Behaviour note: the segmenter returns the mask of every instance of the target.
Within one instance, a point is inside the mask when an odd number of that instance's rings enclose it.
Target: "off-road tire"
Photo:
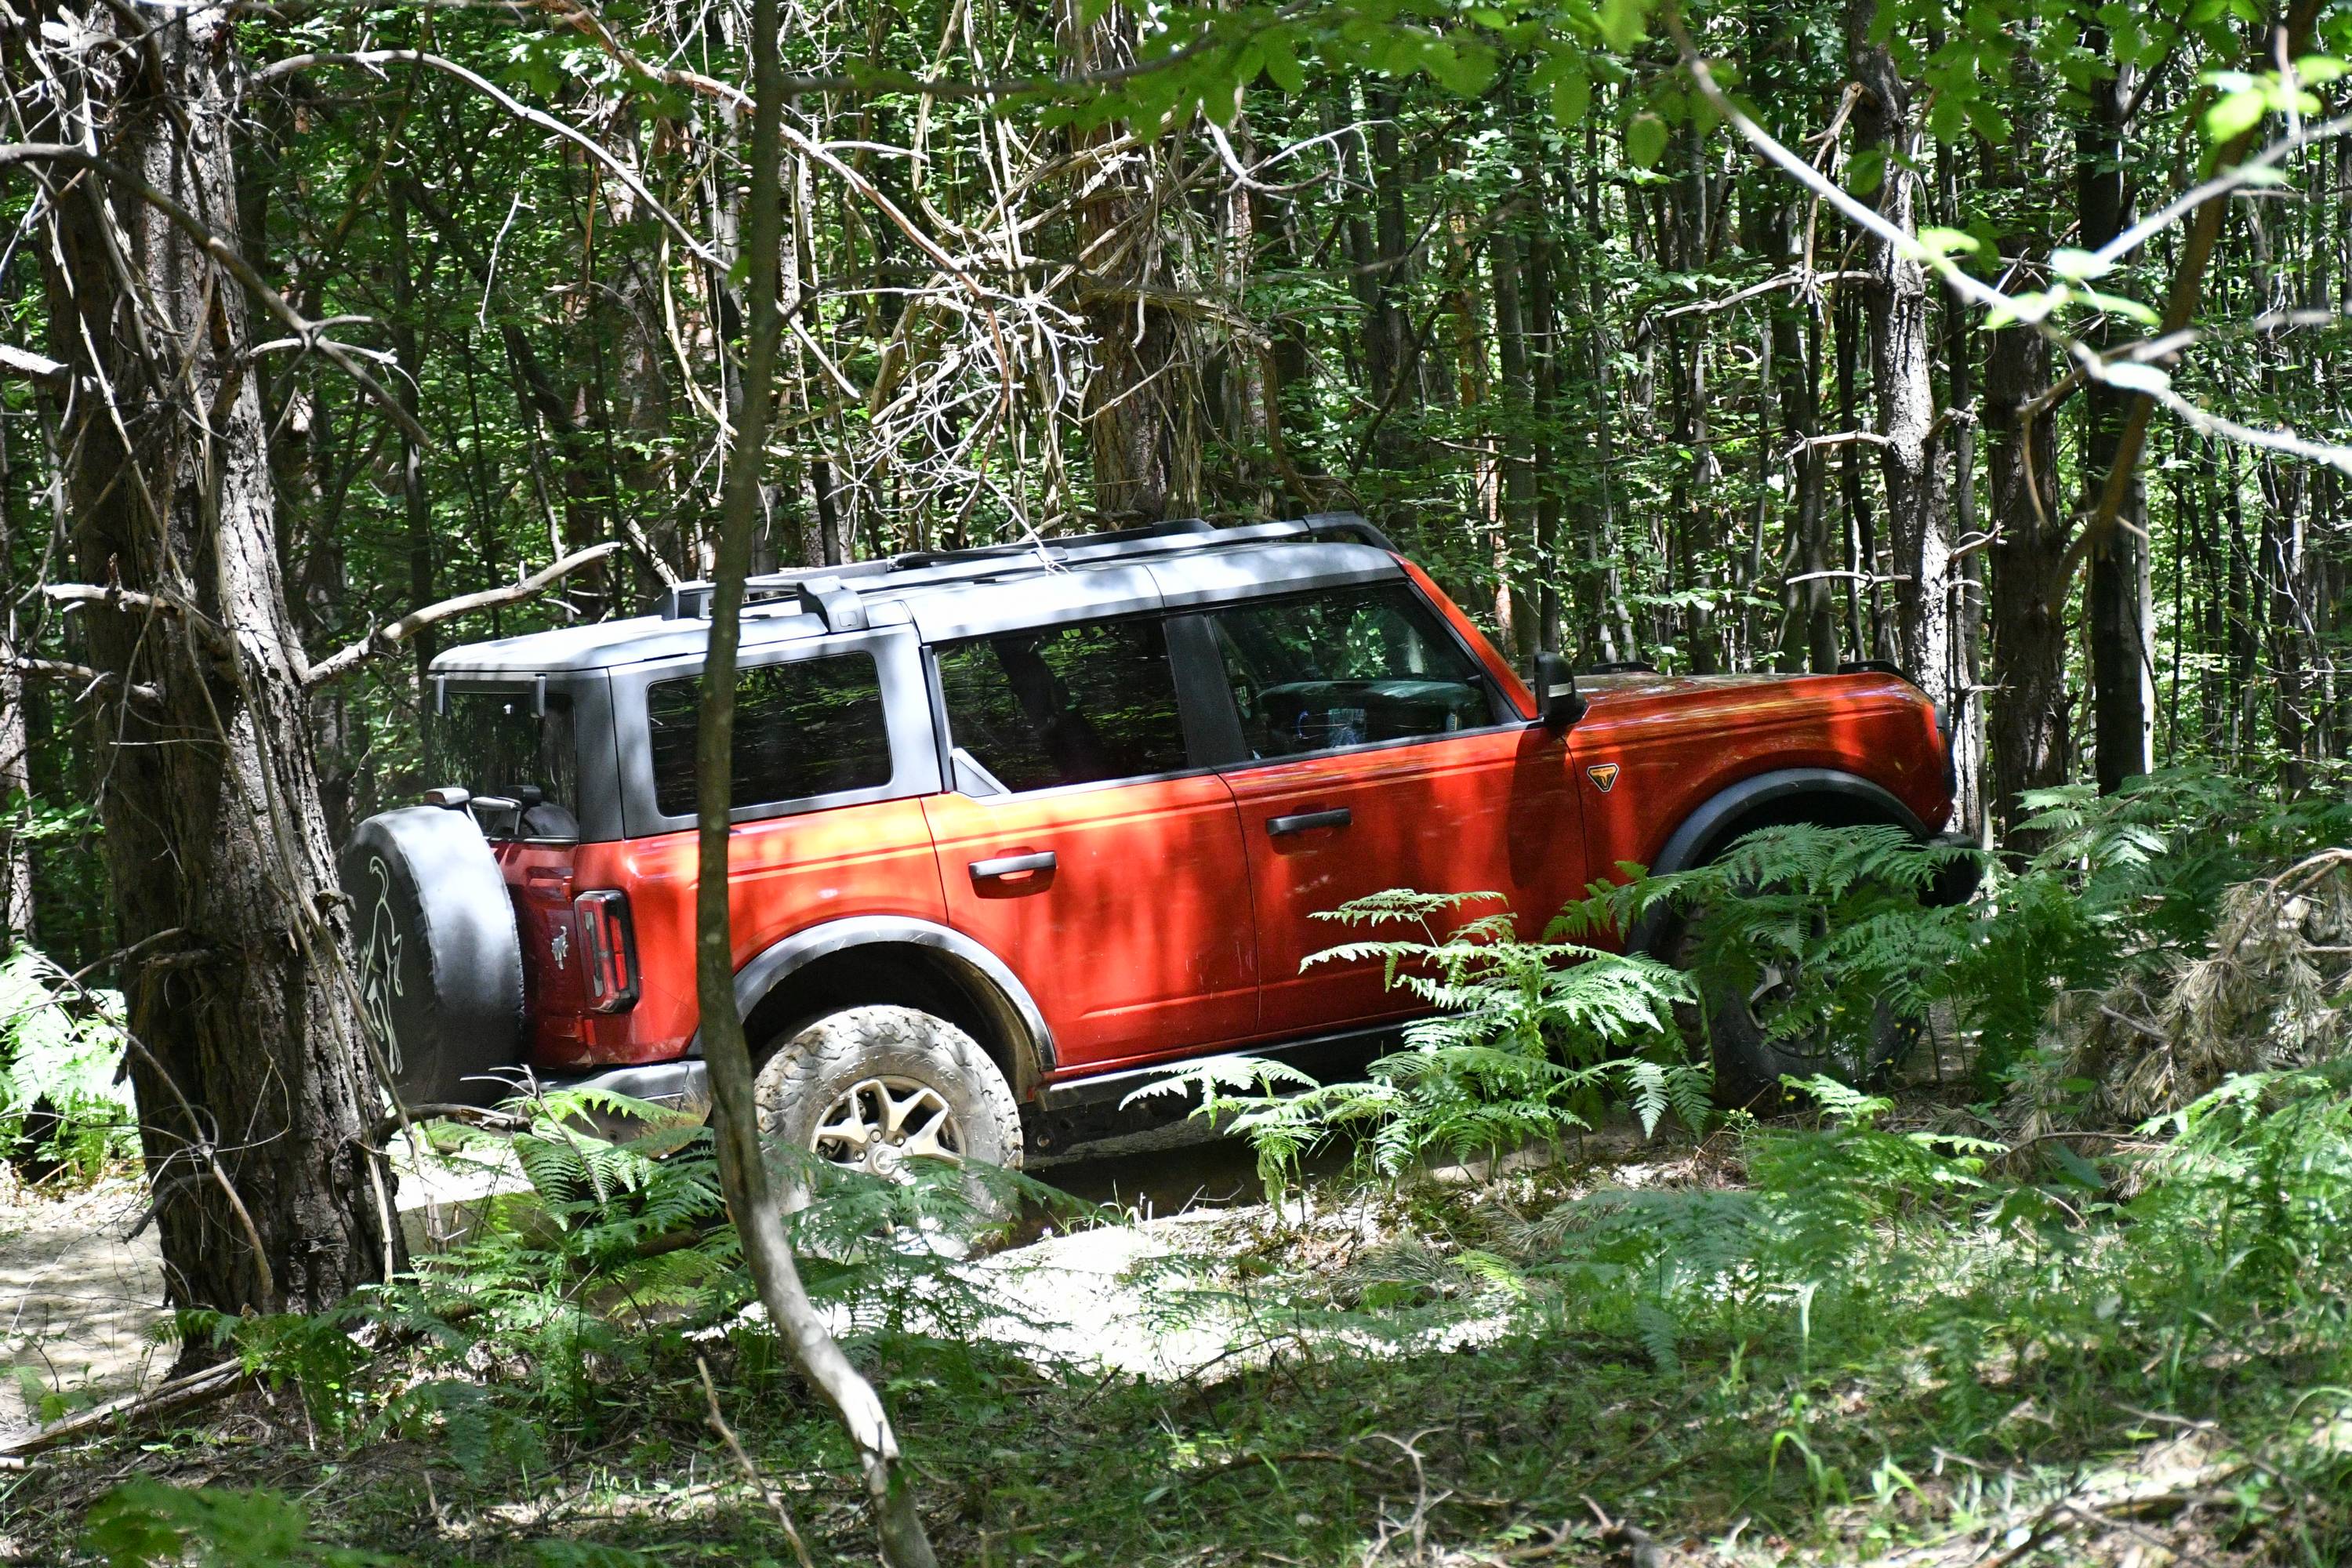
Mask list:
[[[1865,1060],[1857,1063],[1845,1055],[1805,1040],[1773,1040],[1738,985],[1719,981],[1704,985],[1704,1043],[1712,1059],[1715,1100],[1726,1109],[1766,1110],[1780,1103],[1784,1078],[1805,1079],[1821,1074],[1861,1088],[1880,1079],[1910,1050],[1916,1038],[1916,1026],[1881,1001],[1875,1005]],[[1665,957],[1676,967],[1693,973],[1697,946],[1696,931],[1705,912],[1696,910],[1682,921],[1665,945]],[[1701,1032],[1700,1010],[1688,1008],[1685,1025],[1694,1037]]]
[[[1018,1169],[1023,1162],[1023,1136],[1017,1103],[1003,1073],[968,1032],[943,1019],[903,1005],[867,1005],[828,1014],[776,1040],[754,1083],[762,1141],[798,1150],[814,1150],[823,1120],[862,1083],[874,1079],[919,1085],[938,1098],[954,1121],[954,1155],[965,1163]],[[973,1197],[989,1217],[1002,1217],[995,1204],[975,1189]]]

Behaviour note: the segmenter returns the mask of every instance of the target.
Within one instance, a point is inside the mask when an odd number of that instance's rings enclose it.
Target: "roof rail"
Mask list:
[[[887,568],[887,563],[868,563],[853,565],[756,575],[746,579],[744,606],[790,598],[797,600],[800,610],[818,616],[830,631],[862,630],[868,625],[863,603],[843,579],[853,576],[879,575],[880,572],[866,568]],[[667,588],[654,613],[665,620],[709,618],[716,584],[708,581],[678,584]]]
[[[1219,545],[1307,539],[1344,539],[1395,552],[1387,536],[1358,513],[1327,512],[1285,521],[1219,527],[1199,518],[1178,520],[1137,528],[1023,541],[950,551],[915,552],[845,565],[803,568],[755,575],[746,580],[745,605],[791,598],[835,632],[863,629],[868,625],[859,588],[885,586],[878,579],[916,574],[933,580],[966,575],[959,567],[979,572],[1016,563],[1026,555],[1054,565],[1174,553]],[[715,585],[708,580],[676,584],[665,590],[653,613],[667,620],[708,618]]]

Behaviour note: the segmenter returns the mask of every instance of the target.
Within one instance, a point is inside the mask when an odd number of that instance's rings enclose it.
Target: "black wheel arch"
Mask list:
[[[1932,837],[1927,824],[1897,797],[1878,784],[1843,770],[1810,767],[1775,770],[1752,776],[1719,790],[1687,816],[1668,838],[1648,870],[1659,876],[1706,865],[1738,838],[1759,828],[1802,824],[1822,826],[1892,826],[1923,843]],[[1662,906],[1652,909],[1628,934],[1627,951],[1662,956],[1675,937],[1679,923],[1671,910]]]
[[[970,937],[935,922],[910,917],[869,916],[832,921],[784,938],[753,957],[736,973],[736,1000],[752,1050],[788,1036],[821,1016],[847,1007],[876,1005],[905,1005],[945,1018],[971,1035],[1013,1085],[1016,1099],[1027,1100],[1055,1064],[1052,1035],[1034,998],[1009,967]],[[698,1031],[688,1055],[702,1053]]]

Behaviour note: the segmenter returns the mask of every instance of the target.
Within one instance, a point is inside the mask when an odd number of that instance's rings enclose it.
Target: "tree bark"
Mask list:
[[[2097,781],[2102,793],[2111,793],[2151,766],[2153,651],[2145,495],[2135,464],[2120,465],[2135,395],[2096,381],[2086,388],[2083,470],[2089,479],[2084,510],[2095,515],[2108,489],[2115,489],[2115,526],[2092,539],[2085,596],[2092,684],[2094,746]],[[2090,89],[2090,112],[2077,139],[2077,200],[2082,247],[2095,250],[2111,241],[2131,222],[2129,174],[2125,165],[2124,120],[2128,75],[2118,67]],[[2084,48],[2096,59],[2107,60],[2110,44],[2104,27],[2095,24],[2084,29]]]
[[[0,418],[0,953],[33,938],[34,898],[30,843],[21,831],[20,817],[31,803],[30,736],[22,669],[14,570],[14,541],[26,532],[22,519],[26,510],[19,500],[18,468],[9,439],[9,422]]]
[[[1966,700],[1953,608],[1950,525],[1945,476],[1936,455],[1929,291],[1925,268],[1890,245],[1873,238],[1865,242],[1869,269],[1875,275],[1865,294],[1882,475],[1894,566],[1896,642],[1901,661],[1950,715]],[[1875,0],[1850,0],[1847,16],[1851,67],[1864,90],[1853,116],[1856,145],[1885,155],[1877,209],[1889,223],[1907,234],[1916,231],[1917,174],[1909,166],[1917,149],[1908,97],[1887,47],[1869,41]]]
[[[2050,605],[2064,576],[2065,525],[2057,507],[2055,418],[2048,410],[2028,423],[2020,411],[2052,385],[2050,348],[2030,327],[2013,326],[1990,334],[1987,349],[1984,399],[1992,574],[1990,604],[1993,700],[1989,711],[1993,815],[2005,846],[2022,854],[2038,847],[2018,835],[2023,793],[2064,783],[2069,759],[2065,625]]]
[[[1201,489],[1199,440],[1192,417],[1199,404],[1176,316],[1150,297],[1167,285],[1152,210],[1153,153],[1145,147],[1115,155],[1117,162],[1089,177],[1100,182],[1077,212],[1085,320],[1095,341],[1096,362],[1081,406],[1093,473],[1095,510],[1114,527],[1141,525],[1197,510]],[[1128,9],[1114,5],[1088,23],[1073,3],[1055,6],[1057,45],[1071,71],[1085,73],[1117,68],[1134,59],[1136,20]],[[1080,145],[1099,145],[1120,133],[1116,123],[1082,135]]]
[[[39,246],[54,353],[83,377],[102,376],[113,399],[74,398],[63,447],[79,565],[88,580],[155,595],[179,609],[146,615],[100,601],[83,610],[93,663],[161,689],[161,704],[128,706],[100,801],[105,854],[126,943],[177,930],[168,964],[146,964],[125,976],[136,1092],[172,1305],[236,1313],[322,1310],[399,1263],[400,1238],[390,1214],[391,1173],[366,1142],[379,1095],[350,984],[348,921],[321,810],[301,685],[306,665],[283,598],[265,422],[247,349],[247,310],[236,282],[183,231],[129,192],[86,174],[66,190],[53,180],[55,244]],[[101,153],[198,216],[227,247],[237,232],[232,143],[240,72],[228,11],[128,12],[95,5],[70,22],[79,44],[51,58],[84,90]],[[10,39],[12,68],[37,43]]]

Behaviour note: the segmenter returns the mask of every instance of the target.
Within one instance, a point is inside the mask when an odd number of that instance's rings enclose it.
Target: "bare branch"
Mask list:
[[[321,326],[302,316],[238,253],[232,242],[165,193],[113,163],[77,146],[53,143],[0,143],[0,169],[32,163],[59,163],[96,173],[160,212],[248,289],[272,314],[362,386],[401,430],[424,447],[433,444],[425,431],[358,361],[352,350],[323,336]]]
[[[623,542],[614,540],[564,557],[514,584],[450,598],[418,609],[378,627],[327,658],[311,666],[305,682],[306,689],[312,689],[346,675],[365,660],[390,653],[418,631],[457,616],[530,598],[569,574],[623,550]]]
[[[322,52],[289,57],[258,70],[253,79],[257,85],[319,66],[340,65],[373,69],[394,62],[421,65],[450,76],[476,89],[514,116],[575,144],[646,204],[698,258],[723,271],[728,263],[701,242],[627,167],[598,142],[554,116],[523,104],[490,80],[451,60],[419,49],[386,49],[352,52]]]
[[[1707,101],[1766,161],[1781,169],[1862,229],[1931,271],[1963,300],[1989,310],[2014,312],[2019,303],[1902,229],[1834,184],[1754,122],[1724,93],[1676,13],[1669,7],[1662,18],[1677,43],[1685,68]],[[2161,384],[2161,373],[2151,375],[2128,365],[2129,353],[2104,355],[2044,318],[2030,323],[2074,362],[2083,378],[2116,386],[2137,395],[2137,408],[2158,403],[2194,427],[2260,448],[2284,452],[2352,474],[2352,447],[2313,442],[2290,430],[2250,426],[2208,413]],[[2068,572],[2078,559],[2085,531],[2070,555]],[[2200,210],[2200,228],[2205,213],[2215,211],[2210,205]]]
[[[83,682],[86,689],[77,696],[77,700],[87,699],[94,690],[110,688],[121,688],[124,684],[122,677],[116,672],[98,669],[82,664],[21,657],[15,661],[15,668],[29,678]],[[160,688],[145,684],[131,684],[128,689],[133,700],[152,704],[160,703],[163,699]]]
[[[11,376],[60,392],[69,389],[73,379],[68,367],[63,363],[35,353],[0,342],[0,375]]]

